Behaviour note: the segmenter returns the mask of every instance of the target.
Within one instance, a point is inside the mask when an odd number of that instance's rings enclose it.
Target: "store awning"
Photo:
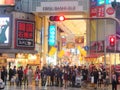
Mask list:
[[[91,54],[85,57],[86,58],[97,58],[104,55],[103,53],[94,53],[92,54]]]

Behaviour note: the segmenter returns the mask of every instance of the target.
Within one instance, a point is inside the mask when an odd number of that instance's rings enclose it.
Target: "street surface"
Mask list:
[[[95,90],[94,88],[89,86],[90,87],[85,88],[81,87],[82,88],[74,88],[70,87],[66,88],[62,87],[51,86],[45,87],[47,88],[40,86],[35,86],[34,84],[31,86],[26,86],[22,85],[21,87],[15,85],[11,85],[10,87],[10,85],[6,85],[4,90]],[[97,88],[96,90],[113,90],[111,88],[111,84],[108,88],[104,88],[103,85],[101,88]],[[118,86],[119,89],[117,90],[120,90],[120,86]]]

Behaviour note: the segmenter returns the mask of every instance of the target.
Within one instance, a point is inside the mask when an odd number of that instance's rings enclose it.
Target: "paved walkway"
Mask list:
[[[62,87],[57,87],[53,86],[51,87],[49,86],[45,88],[46,87],[37,86],[33,85],[31,86],[27,86],[29,87],[22,85],[21,87],[17,87],[12,85],[12,86],[7,85],[4,90],[94,90],[94,88],[92,87],[82,88],[84,87],[78,88],[74,88],[70,87],[66,88]],[[111,88],[111,84],[108,88],[103,88],[105,87],[99,88],[96,89],[98,90],[113,90]],[[120,90],[120,86],[118,87],[119,89],[117,90]]]

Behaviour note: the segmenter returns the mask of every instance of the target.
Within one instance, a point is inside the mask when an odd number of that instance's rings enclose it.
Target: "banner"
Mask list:
[[[51,48],[49,52],[49,56],[53,56],[55,53],[57,49],[58,48],[52,47]]]
[[[58,57],[61,58],[62,58],[65,52],[63,51],[65,50],[61,50],[58,54]]]

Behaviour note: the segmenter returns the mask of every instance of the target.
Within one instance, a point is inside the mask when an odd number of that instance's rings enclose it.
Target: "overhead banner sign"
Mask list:
[[[36,8],[36,12],[72,12],[79,11],[83,11],[83,6],[79,6],[79,5],[78,1],[57,1],[55,2],[41,2],[41,6],[37,7]]]
[[[35,34],[34,36],[35,32],[35,22],[33,21],[22,20],[16,19],[16,31],[15,35],[16,39],[15,37],[16,41],[15,39],[16,43],[15,41],[15,47],[18,48],[23,48],[28,49],[26,48],[33,49],[34,49],[35,45],[34,42],[35,44]]]

